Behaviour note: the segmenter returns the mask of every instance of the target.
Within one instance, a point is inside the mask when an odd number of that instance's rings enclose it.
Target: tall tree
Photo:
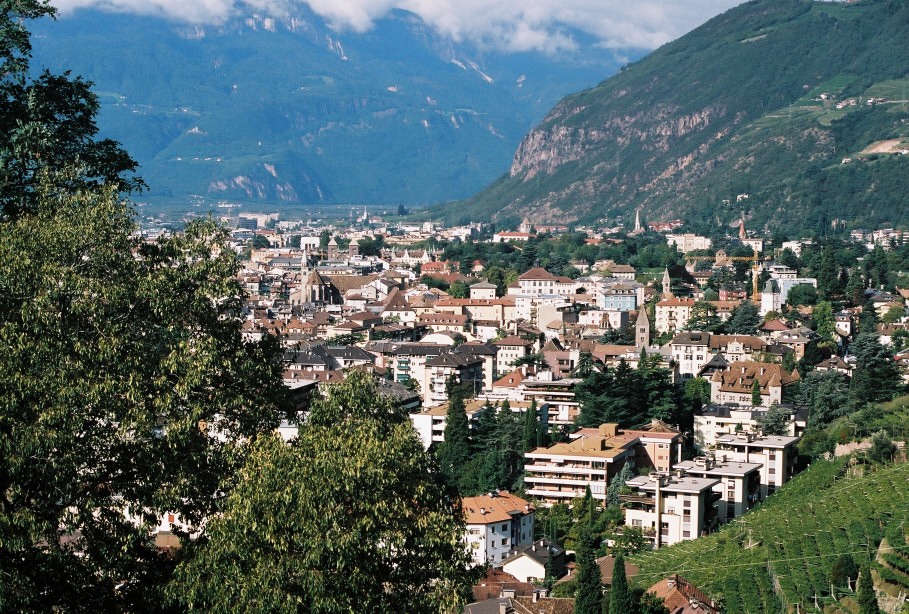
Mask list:
[[[43,172],[55,175],[55,187],[62,192],[71,192],[107,184],[124,193],[141,188],[143,183],[133,175],[137,165],[115,141],[96,138],[97,128],[95,121],[99,108],[97,97],[90,90],[90,83],[67,73],[57,76],[45,70],[33,78],[30,70],[31,42],[24,21],[54,15],[57,10],[41,0],[11,0],[0,5],[0,136],[0,217],[15,218],[23,212],[36,212]],[[50,204],[45,200],[41,206],[46,207]]]
[[[870,567],[866,566],[861,570],[858,582],[858,598],[859,614],[880,614],[880,610],[875,591],[871,574]]]
[[[628,612],[634,612],[634,605],[630,589],[628,585],[624,561],[624,557],[620,551],[616,556],[614,562],[612,581],[608,596],[609,598],[609,613]]]
[[[850,390],[850,399],[854,405],[889,400],[895,393],[901,382],[898,369],[889,352],[880,342],[877,334],[861,333],[853,343],[850,349],[856,359]]]
[[[298,438],[288,445],[276,436],[263,436],[250,444],[252,452],[238,477],[236,490],[227,498],[222,514],[210,520],[206,539],[189,548],[167,593],[174,606],[197,611],[233,611],[239,606],[272,612],[435,612],[460,609],[462,590],[469,585],[468,556],[462,541],[464,524],[459,505],[440,488],[436,469],[416,437],[403,409],[377,395],[370,375],[354,372],[343,382],[325,390],[325,397],[315,402],[308,422],[301,425]]]
[[[444,440],[439,446],[437,452],[439,464],[448,484],[452,486],[457,485],[470,455],[469,426],[463,397],[459,394],[453,394],[449,400],[449,404],[446,416],[446,425],[444,431]]]
[[[0,597],[6,610],[48,610],[74,603],[93,610],[132,609],[145,602],[171,565],[147,538],[166,512],[176,513],[192,532],[217,509],[217,492],[230,492],[230,475],[244,454],[241,442],[274,428],[284,410],[279,344],[271,335],[256,343],[245,343],[240,334],[241,288],[233,278],[238,265],[227,243],[228,233],[209,220],[190,225],[182,235],[144,244],[132,238],[132,210],[110,188],[67,194],[48,176],[37,188],[32,208],[0,223],[0,494],[0,519],[0,541]]]
[[[533,398],[530,407],[524,412],[523,429],[524,452],[530,451],[538,446],[539,432],[539,420],[537,414],[536,398]]]
[[[756,304],[749,300],[745,300],[733,309],[729,319],[726,324],[726,330],[731,334],[754,334],[761,321],[758,308]]]
[[[603,607],[602,578],[599,566],[596,562],[589,525],[581,528],[581,535],[578,541],[577,560],[578,569],[577,576],[577,587],[575,595],[575,614],[601,614]]]

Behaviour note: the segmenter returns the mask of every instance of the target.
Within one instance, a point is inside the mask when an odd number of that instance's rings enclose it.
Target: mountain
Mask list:
[[[223,199],[270,202],[420,204],[467,198],[507,170],[509,158],[523,135],[565,94],[587,87],[614,72],[625,59],[576,32],[577,51],[551,56],[538,53],[505,53],[456,42],[439,35],[414,14],[398,10],[365,33],[337,33],[303,4],[294,16],[278,19],[250,14],[218,26],[185,25],[154,17],[85,9],[33,24],[35,64],[56,71],[69,70],[94,82],[102,105],[98,123],[103,135],[120,141],[141,165],[141,173],[151,189],[142,199],[184,203],[191,198],[211,202]]]
[[[438,214],[453,221],[490,218],[511,223],[525,216],[534,222],[572,221],[610,224],[631,221],[637,208],[648,221],[683,219],[694,228],[706,230],[746,218],[750,228],[827,231],[831,226],[851,227],[909,224],[909,156],[898,153],[909,149],[909,3],[897,0],[862,0],[854,2],[820,2],[805,0],[757,0],[738,6],[632,64],[594,88],[566,97],[520,143],[508,173],[472,199],[439,210]]]

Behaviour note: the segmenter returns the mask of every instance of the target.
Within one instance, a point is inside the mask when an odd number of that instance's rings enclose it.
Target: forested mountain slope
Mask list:
[[[451,221],[490,218],[508,222],[528,215],[532,221],[630,222],[638,207],[649,221],[679,218],[703,227],[735,223],[743,214],[753,227],[826,229],[837,219],[856,227],[909,223],[905,197],[909,190],[909,156],[898,153],[909,149],[909,4],[893,0],[863,0],[851,3],[802,0],[754,0],[733,9],[627,67],[598,86],[563,99],[519,145],[508,174],[469,201],[439,210]]]

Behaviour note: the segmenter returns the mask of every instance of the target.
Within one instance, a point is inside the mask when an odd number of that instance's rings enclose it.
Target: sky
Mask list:
[[[572,28],[593,36],[599,45],[609,48],[652,49],[678,37],[716,15],[739,3],[743,0],[245,0],[52,0],[64,17],[69,10],[84,7],[162,15],[174,20],[198,24],[217,24],[250,10],[266,16],[280,17],[294,14],[294,9],[304,2],[339,31],[364,32],[395,7],[420,15],[426,23],[456,40],[469,40],[508,51],[536,51],[553,52],[577,47]]]

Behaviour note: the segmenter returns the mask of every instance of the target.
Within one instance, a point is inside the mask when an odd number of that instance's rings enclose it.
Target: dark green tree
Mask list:
[[[860,406],[866,403],[890,400],[896,392],[901,383],[899,372],[888,350],[881,344],[877,335],[869,333],[861,333],[852,344],[850,349],[856,359],[850,390],[850,400],[854,406]]]
[[[461,541],[465,525],[458,504],[440,487],[436,468],[422,448],[403,409],[378,395],[370,374],[352,372],[344,382],[323,390],[325,396],[314,402],[309,421],[301,425],[298,437],[289,445],[276,436],[263,436],[250,443],[251,454],[237,477],[237,487],[223,504],[223,512],[208,523],[205,537],[182,554],[175,580],[166,592],[173,606],[194,611],[234,611],[240,605],[270,612],[435,612],[460,609],[465,588],[470,585],[469,560]]]
[[[463,397],[459,394],[455,394],[450,397],[446,418],[446,425],[444,431],[444,440],[437,449],[437,456],[440,468],[449,485],[456,486],[460,481],[463,470],[470,456],[470,431]]]
[[[579,614],[601,614],[603,607],[603,589],[600,569],[596,562],[589,525],[581,528],[581,535],[578,541],[577,560],[578,570],[577,574],[574,613]]]
[[[799,404],[809,408],[808,427],[812,429],[822,428],[837,418],[848,414],[848,396],[849,386],[845,376],[835,371],[810,371],[801,382],[799,393]]]
[[[877,330],[877,326],[879,318],[878,314],[873,302],[869,300],[864,303],[862,307],[862,311],[860,315],[858,329],[860,333],[876,334]]]
[[[833,586],[837,588],[852,588],[852,583],[857,580],[859,573],[859,569],[852,556],[847,553],[839,556],[833,565],[830,576],[830,581]]]
[[[774,405],[757,419],[757,428],[765,435],[788,435],[788,428],[791,418],[791,410],[777,405]]]
[[[818,300],[818,292],[816,288],[809,284],[800,284],[790,289],[787,295],[786,304],[793,306],[810,306],[816,304]]]
[[[879,431],[872,436],[871,442],[871,446],[868,451],[868,457],[872,462],[879,463],[890,462],[897,450],[896,446],[885,431]]]
[[[118,192],[133,192],[145,185],[133,175],[137,164],[117,143],[108,139],[97,139],[96,119],[99,103],[88,82],[67,72],[61,75],[30,70],[31,44],[25,21],[55,15],[56,9],[41,0],[11,0],[0,5],[0,137],[0,217],[14,218],[25,212],[37,212],[39,199],[45,209],[50,203],[42,197],[44,177],[54,175],[54,188],[60,193],[69,193],[108,185]]]
[[[241,288],[234,278],[239,266],[228,245],[229,233],[208,219],[189,225],[183,234],[146,244],[133,238],[132,210],[109,187],[68,194],[51,176],[38,186],[28,209],[0,223],[0,372],[7,374],[0,379],[0,518],[16,522],[0,521],[0,598],[6,611],[46,611],[79,605],[97,611],[141,609],[166,578],[173,563],[147,538],[166,513],[175,513],[193,532],[218,508],[217,492],[230,492],[230,476],[246,453],[242,442],[274,428],[285,410],[279,342],[269,334],[259,343],[244,343],[238,317],[243,305]]]
[[[880,610],[871,574],[870,567],[864,566],[861,571],[858,582],[858,596],[859,614],[880,614]]]
[[[761,406],[761,393],[760,384],[757,378],[753,382],[751,392],[751,404],[754,406]]]
[[[757,305],[749,299],[734,308],[725,327],[730,334],[754,334],[761,322]]]
[[[532,399],[530,407],[524,412],[523,429],[524,451],[525,452],[538,447],[539,433],[539,420],[537,414],[536,398]]]
[[[609,613],[628,612],[635,612],[634,604],[629,586],[627,580],[624,559],[624,557],[620,551],[615,557],[614,564],[612,582],[608,595],[609,599]]]

